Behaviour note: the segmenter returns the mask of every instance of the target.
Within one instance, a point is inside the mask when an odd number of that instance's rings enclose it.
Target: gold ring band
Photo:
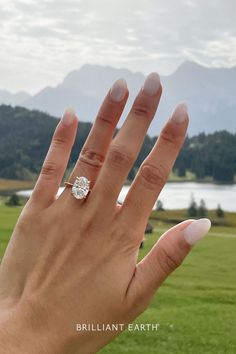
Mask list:
[[[64,185],[69,187],[73,187],[73,183],[68,182],[64,182]]]

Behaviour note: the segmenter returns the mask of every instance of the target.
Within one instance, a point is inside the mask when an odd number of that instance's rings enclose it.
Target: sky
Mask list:
[[[80,68],[85,63],[108,65],[127,68],[133,71],[140,71],[146,74],[154,70],[162,74],[171,74],[184,60],[190,60],[207,66],[222,67],[230,67],[236,65],[236,0],[230,0],[93,0],[0,0],[0,88],[15,92],[21,90],[31,93],[35,93],[46,86],[54,86],[61,82],[70,71]]]

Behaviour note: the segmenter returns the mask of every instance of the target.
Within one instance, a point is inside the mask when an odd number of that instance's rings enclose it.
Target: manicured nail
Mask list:
[[[188,109],[186,104],[184,103],[180,103],[175,109],[171,116],[171,120],[178,124],[180,124],[184,122],[187,119],[188,115]]]
[[[113,85],[110,91],[110,96],[113,101],[118,102],[119,102],[124,98],[127,91],[127,85],[125,80],[123,79],[118,79]]]
[[[76,118],[76,114],[74,110],[71,108],[67,108],[64,113],[62,118],[62,122],[66,125],[68,126],[71,125]]]
[[[211,225],[211,221],[209,219],[205,218],[197,220],[196,220],[191,223],[183,232],[183,235],[186,241],[189,245],[194,245],[207,234],[210,229]]]
[[[143,86],[143,90],[147,95],[152,96],[156,95],[159,90],[161,85],[160,80],[160,78],[158,74],[156,73],[152,73],[148,75],[145,81]]]

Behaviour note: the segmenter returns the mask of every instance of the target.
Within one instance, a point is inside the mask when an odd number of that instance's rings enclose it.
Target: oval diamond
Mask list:
[[[77,199],[84,199],[88,195],[90,188],[90,181],[85,177],[76,177],[76,179],[72,188],[72,192],[73,196]]]

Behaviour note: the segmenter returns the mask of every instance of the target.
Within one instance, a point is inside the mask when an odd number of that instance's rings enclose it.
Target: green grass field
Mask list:
[[[195,247],[184,263],[165,283],[156,294],[151,304],[145,313],[141,315],[137,322],[142,323],[156,323],[160,325],[158,331],[140,332],[125,332],[112,343],[99,353],[124,354],[208,354],[236,354],[236,348],[236,224],[236,214],[226,214],[227,226],[213,226],[211,231],[207,237]],[[0,258],[2,256],[21,208],[10,208],[0,205]],[[170,227],[164,219],[168,216],[180,218],[184,217],[184,211],[178,212],[163,212],[158,220],[158,214],[153,213],[151,221],[155,229],[155,233],[146,236],[145,246],[140,253],[140,258],[146,254],[164,230]]]

